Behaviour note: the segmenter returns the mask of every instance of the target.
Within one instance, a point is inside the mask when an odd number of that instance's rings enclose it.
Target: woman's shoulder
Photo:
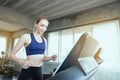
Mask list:
[[[46,38],[42,36],[43,40],[46,42],[47,42]]]
[[[25,40],[31,39],[30,38],[30,34],[24,34],[20,37]]]
[[[20,37],[26,37],[30,36],[30,34],[24,34]]]

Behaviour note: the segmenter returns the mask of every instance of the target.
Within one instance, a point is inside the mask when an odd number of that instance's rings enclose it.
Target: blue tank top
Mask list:
[[[42,36],[42,42],[40,43],[36,41],[34,36],[33,33],[30,34],[31,38],[31,42],[26,48],[26,54],[29,55],[42,54],[44,54],[45,48],[45,42]]]

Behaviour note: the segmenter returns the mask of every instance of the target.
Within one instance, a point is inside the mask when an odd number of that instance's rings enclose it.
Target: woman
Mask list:
[[[46,43],[46,39],[43,37],[42,36],[42,35],[46,30],[48,26],[49,22],[45,17],[39,17],[37,21],[35,23],[33,33],[29,34],[25,34],[21,36],[18,42],[14,48],[12,50],[10,54],[10,59],[16,62],[21,65],[22,69],[20,74],[18,80],[42,80],[42,67],[44,59],[45,61],[54,60],[52,61],[56,60],[56,55],[52,55],[51,57],[46,56],[45,53],[46,45],[45,47]],[[15,56],[18,50],[22,47],[25,46],[26,50],[27,58],[26,60],[21,59]]]

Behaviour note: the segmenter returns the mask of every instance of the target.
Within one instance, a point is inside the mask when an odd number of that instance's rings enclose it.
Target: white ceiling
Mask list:
[[[117,0],[0,0],[0,6],[5,7],[20,13],[33,19],[34,19],[39,16],[45,16],[50,20],[56,19],[62,17],[73,14],[77,13],[84,10],[96,7],[109,3],[116,1],[119,1]],[[9,23],[9,22],[0,21],[0,26],[1,24],[0,29],[2,29],[8,31],[14,31],[25,28],[23,27],[22,27],[18,24],[19,25]],[[13,26],[14,28],[14,29],[10,27],[9,29],[9,26]]]

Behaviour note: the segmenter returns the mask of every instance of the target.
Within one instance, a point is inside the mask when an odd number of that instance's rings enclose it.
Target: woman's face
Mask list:
[[[47,29],[49,22],[47,20],[43,19],[37,24],[36,25],[36,29],[38,33],[43,34]]]

